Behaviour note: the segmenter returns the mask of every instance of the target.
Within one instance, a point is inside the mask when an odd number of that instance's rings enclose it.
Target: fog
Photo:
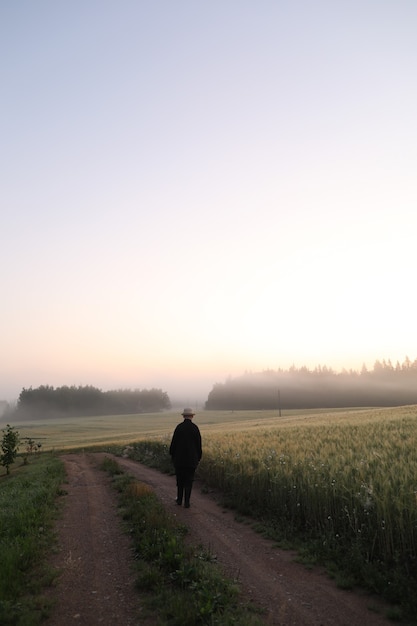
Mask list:
[[[5,402],[15,404],[23,389],[45,386],[59,387],[64,386],[92,386],[105,392],[119,390],[146,390],[157,389],[167,394],[173,409],[189,406],[202,411],[206,406],[213,409],[234,408],[276,408],[278,390],[280,390],[282,408],[386,405],[417,403],[417,359],[413,361],[407,357],[401,362],[382,361],[376,360],[369,369],[365,364],[359,369],[346,369],[336,370],[324,365],[311,368],[306,366],[274,369],[216,376],[194,372],[188,376],[163,372],[159,378],[145,376],[141,379],[123,380],[119,377],[112,381],[109,376],[103,379],[65,380],[62,376],[28,377],[24,384],[9,387],[9,393],[1,398],[0,413],[4,410]]]
[[[413,363],[407,358],[402,364],[398,363],[394,366],[389,362],[375,362],[373,369],[369,370],[364,367],[359,373],[353,370],[337,372],[324,366],[310,370],[304,367],[298,369],[293,367],[288,371],[277,371],[269,370],[258,373],[249,373],[214,386],[209,395],[206,405],[207,409],[230,409],[234,410],[273,409],[277,408],[290,409],[331,408],[381,406],[393,406],[417,404],[417,358]]]

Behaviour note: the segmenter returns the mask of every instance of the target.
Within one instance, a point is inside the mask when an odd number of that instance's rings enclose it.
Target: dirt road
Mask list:
[[[210,550],[228,575],[238,580],[245,596],[265,610],[265,623],[274,626],[382,626],[390,623],[383,615],[383,604],[366,595],[337,589],[334,583],[320,569],[310,570],[294,562],[294,553],[275,548],[272,542],[260,537],[248,526],[235,521],[233,513],[220,507],[210,495],[203,494],[197,480],[194,486],[190,510],[175,505],[175,479],[128,459],[116,458],[117,462],[137,479],[151,486],[166,508],[189,528],[188,539],[197,545],[201,544]],[[59,601],[47,626],[67,626],[71,624],[86,626],[123,624],[127,626],[146,624],[140,613],[140,597],[134,589],[131,567],[132,555],[128,537],[124,534],[116,509],[116,496],[105,473],[97,468],[104,454],[63,456],[68,476],[66,506],[58,526],[60,550],[53,558],[52,565],[62,568],[62,575],[53,593]]]

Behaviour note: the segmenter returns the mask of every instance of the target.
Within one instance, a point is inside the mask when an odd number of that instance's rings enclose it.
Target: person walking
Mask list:
[[[169,450],[175,470],[177,489],[177,494],[176,503],[181,506],[184,498],[184,507],[190,508],[190,499],[195,472],[202,455],[202,441],[200,431],[197,425],[192,421],[195,414],[191,408],[185,408],[182,414],[183,418],[183,422],[177,425],[173,434]]]

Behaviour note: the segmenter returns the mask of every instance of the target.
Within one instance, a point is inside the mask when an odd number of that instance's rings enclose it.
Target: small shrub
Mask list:
[[[20,440],[19,433],[15,428],[7,424],[6,429],[2,429],[3,435],[1,447],[3,453],[0,458],[2,464],[6,469],[6,473],[9,474],[10,472],[10,467],[14,462],[16,458]]]

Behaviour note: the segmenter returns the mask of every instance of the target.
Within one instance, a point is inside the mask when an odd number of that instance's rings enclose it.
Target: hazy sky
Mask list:
[[[358,369],[379,359],[417,358],[416,303],[417,167],[417,2],[413,0],[214,0],[210,2],[130,0],[20,0],[0,3],[0,75],[1,87],[0,398],[16,399],[23,386],[89,384],[105,389],[159,387],[173,395],[205,398],[214,383],[250,370],[318,364]]]

